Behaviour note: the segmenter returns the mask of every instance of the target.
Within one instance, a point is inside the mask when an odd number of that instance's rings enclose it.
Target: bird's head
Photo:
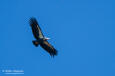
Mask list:
[[[49,40],[50,38],[45,37],[45,40]]]

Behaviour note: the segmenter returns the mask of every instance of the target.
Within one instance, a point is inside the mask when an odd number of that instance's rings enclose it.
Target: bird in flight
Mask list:
[[[34,40],[32,41],[35,46],[37,47],[39,45],[45,50],[52,56],[55,57],[53,56],[57,55],[57,50],[50,44],[49,43],[47,40],[51,39],[46,37],[45,37],[42,32],[40,27],[36,19],[34,18],[30,18],[30,22],[29,20],[31,28],[34,36],[36,40]]]

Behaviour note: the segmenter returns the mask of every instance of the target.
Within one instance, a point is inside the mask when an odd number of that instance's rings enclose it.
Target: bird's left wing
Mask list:
[[[46,41],[44,41],[39,45],[46,50],[51,56],[57,55],[57,51],[52,45],[47,42],[49,41],[44,40]]]
[[[44,37],[42,33],[41,29],[36,19],[35,18],[31,18],[30,21],[30,25],[32,29],[33,34],[36,39],[43,38]]]

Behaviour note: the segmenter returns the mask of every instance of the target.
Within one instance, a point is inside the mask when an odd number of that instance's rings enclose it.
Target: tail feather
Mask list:
[[[32,41],[35,46],[37,47],[39,44],[39,42],[37,41]]]

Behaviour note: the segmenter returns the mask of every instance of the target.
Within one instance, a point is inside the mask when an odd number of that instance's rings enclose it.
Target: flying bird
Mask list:
[[[37,47],[39,45],[45,50],[52,56],[55,57],[53,56],[57,55],[57,50],[50,44],[49,43],[47,40],[51,39],[46,37],[45,37],[42,32],[40,27],[36,19],[34,18],[30,18],[30,22],[29,20],[30,24],[30,25],[32,29],[33,34],[36,40],[33,40],[32,43]]]

